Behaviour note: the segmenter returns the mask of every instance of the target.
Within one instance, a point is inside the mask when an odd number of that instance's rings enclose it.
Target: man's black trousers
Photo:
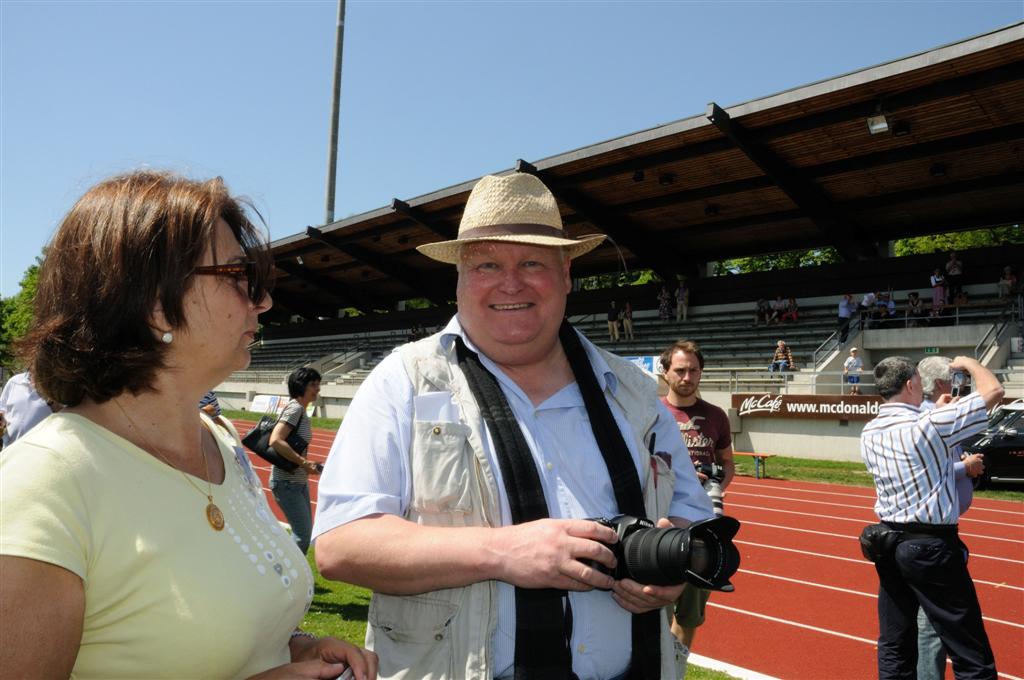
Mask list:
[[[976,592],[966,564],[967,549],[955,534],[947,537],[927,537],[905,540],[898,544],[893,554],[884,557],[875,564],[880,580],[878,604],[880,634],[878,648],[879,679],[915,680],[916,676],[917,646],[916,612],[919,604],[932,622],[952,661],[955,678],[995,679],[997,675],[993,653],[984,627]]]

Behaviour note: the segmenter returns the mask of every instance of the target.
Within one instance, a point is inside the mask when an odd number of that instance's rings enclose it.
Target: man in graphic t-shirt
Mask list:
[[[716,514],[722,514],[722,495],[734,476],[734,468],[731,430],[726,413],[720,408],[700,399],[697,395],[704,365],[704,358],[697,344],[690,341],[679,341],[665,350],[660,359],[664,377],[669,388],[668,395],[661,399],[677,422],[682,437],[697,471],[698,477],[711,498]],[[676,604],[672,632],[688,650],[692,643],[696,628],[704,622],[706,605],[710,592],[687,584]]]

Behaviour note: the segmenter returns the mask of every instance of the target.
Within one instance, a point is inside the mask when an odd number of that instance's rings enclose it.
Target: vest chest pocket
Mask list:
[[[471,429],[462,423],[414,421],[413,430],[414,444],[411,464],[412,484],[412,509],[433,524],[438,523],[428,518],[437,515],[464,515],[472,511],[471,472],[475,463],[472,452],[466,441]]]

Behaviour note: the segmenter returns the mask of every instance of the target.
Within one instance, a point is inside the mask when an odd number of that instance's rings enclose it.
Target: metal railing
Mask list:
[[[832,352],[838,349],[844,344],[839,341],[840,335],[840,330],[836,330],[829,335],[814,351],[812,355],[812,365],[817,369],[824,361],[826,356]],[[861,331],[864,325],[864,318],[851,319],[847,332],[847,338],[851,334],[855,334]]]
[[[989,352],[991,348],[997,344],[1008,324],[1008,319],[992,324],[981,339],[974,348],[974,358],[980,361],[985,354]]]

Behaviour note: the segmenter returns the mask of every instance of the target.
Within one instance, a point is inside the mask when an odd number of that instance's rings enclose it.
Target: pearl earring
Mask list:
[[[161,341],[166,344],[170,344],[173,339],[172,333],[168,331],[163,333],[161,337]]]

